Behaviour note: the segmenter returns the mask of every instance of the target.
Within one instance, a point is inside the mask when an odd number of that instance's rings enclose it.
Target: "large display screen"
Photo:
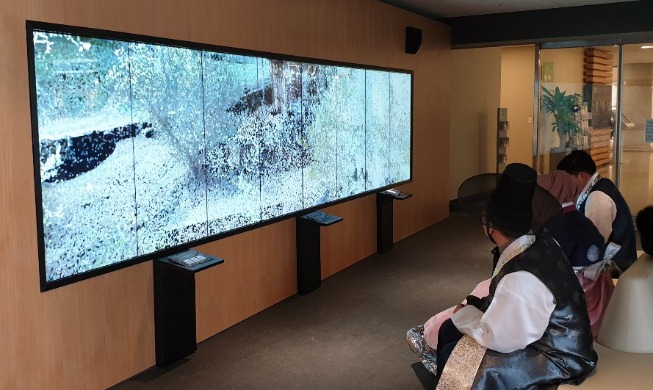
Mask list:
[[[263,53],[107,31],[27,21],[27,31],[41,280],[42,291],[172,252],[410,181],[411,165],[412,72],[369,67]]]

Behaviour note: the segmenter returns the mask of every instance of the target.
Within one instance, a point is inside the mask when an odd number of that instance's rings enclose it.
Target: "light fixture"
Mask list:
[[[641,49],[653,49],[653,45],[643,45],[642,44]]]

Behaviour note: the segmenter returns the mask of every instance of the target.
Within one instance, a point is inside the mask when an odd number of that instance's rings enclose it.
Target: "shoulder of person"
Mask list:
[[[614,203],[612,197],[605,192],[600,190],[601,189],[597,189],[597,190],[590,192],[587,197],[587,200],[593,202],[597,201],[601,202],[605,202]]]

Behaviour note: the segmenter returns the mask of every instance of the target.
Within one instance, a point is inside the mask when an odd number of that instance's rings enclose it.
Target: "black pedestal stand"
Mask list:
[[[334,224],[342,220],[342,218],[319,211],[308,214],[296,218],[296,236],[297,258],[297,280],[298,294],[302,295],[317,289],[321,284],[320,236],[320,227]]]
[[[397,190],[387,190],[377,193],[376,197],[377,201],[377,252],[382,253],[389,251],[393,248],[393,200],[403,200],[412,196],[412,194],[404,193]]]
[[[193,353],[197,350],[196,333],[195,273],[222,263],[223,259],[204,255],[211,260],[189,267],[178,264],[167,258],[153,260],[154,284],[155,345],[156,363],[157,367],[164,367]]]

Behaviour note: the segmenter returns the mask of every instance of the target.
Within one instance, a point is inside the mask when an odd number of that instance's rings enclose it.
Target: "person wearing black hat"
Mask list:
[[[635,221],[637,228],[640,234],[640,243],[643,251],[649,255],[653,256],[653,205],[649,205],[644,208],[637,213]]]
[[[523,164],[514,163],[507,166],[485,206],[482,222],[489,239],[499,247],[500,255],[492,276],[488,296],[482,298],[467,296],[467,305],[460,308],[439,328],[437,353],[437,389],[532,389],[566,383],[579,384],[594,370],[598,357],[593,348],[593,340],[583,292],[569,263],[558,244],[544,234],[532,234],[533,214],[532,204],[536,187],[537,173],[531,168]]]
[[[595,225],[606,241],[606,251],[615,253],[612,259],[618,269],[614,276],[616,276],[627,269],[637,259],[636,246],[636,239],[631,212],[626,201],[616,186],[611,180],[601,177],[596,170],[596,165],[590,154],[582,150],[574,150],[557,164],[557,169],[563,170],[572,175],[582,190],[578,196],[576,203],[578,210],[584,213]]]

